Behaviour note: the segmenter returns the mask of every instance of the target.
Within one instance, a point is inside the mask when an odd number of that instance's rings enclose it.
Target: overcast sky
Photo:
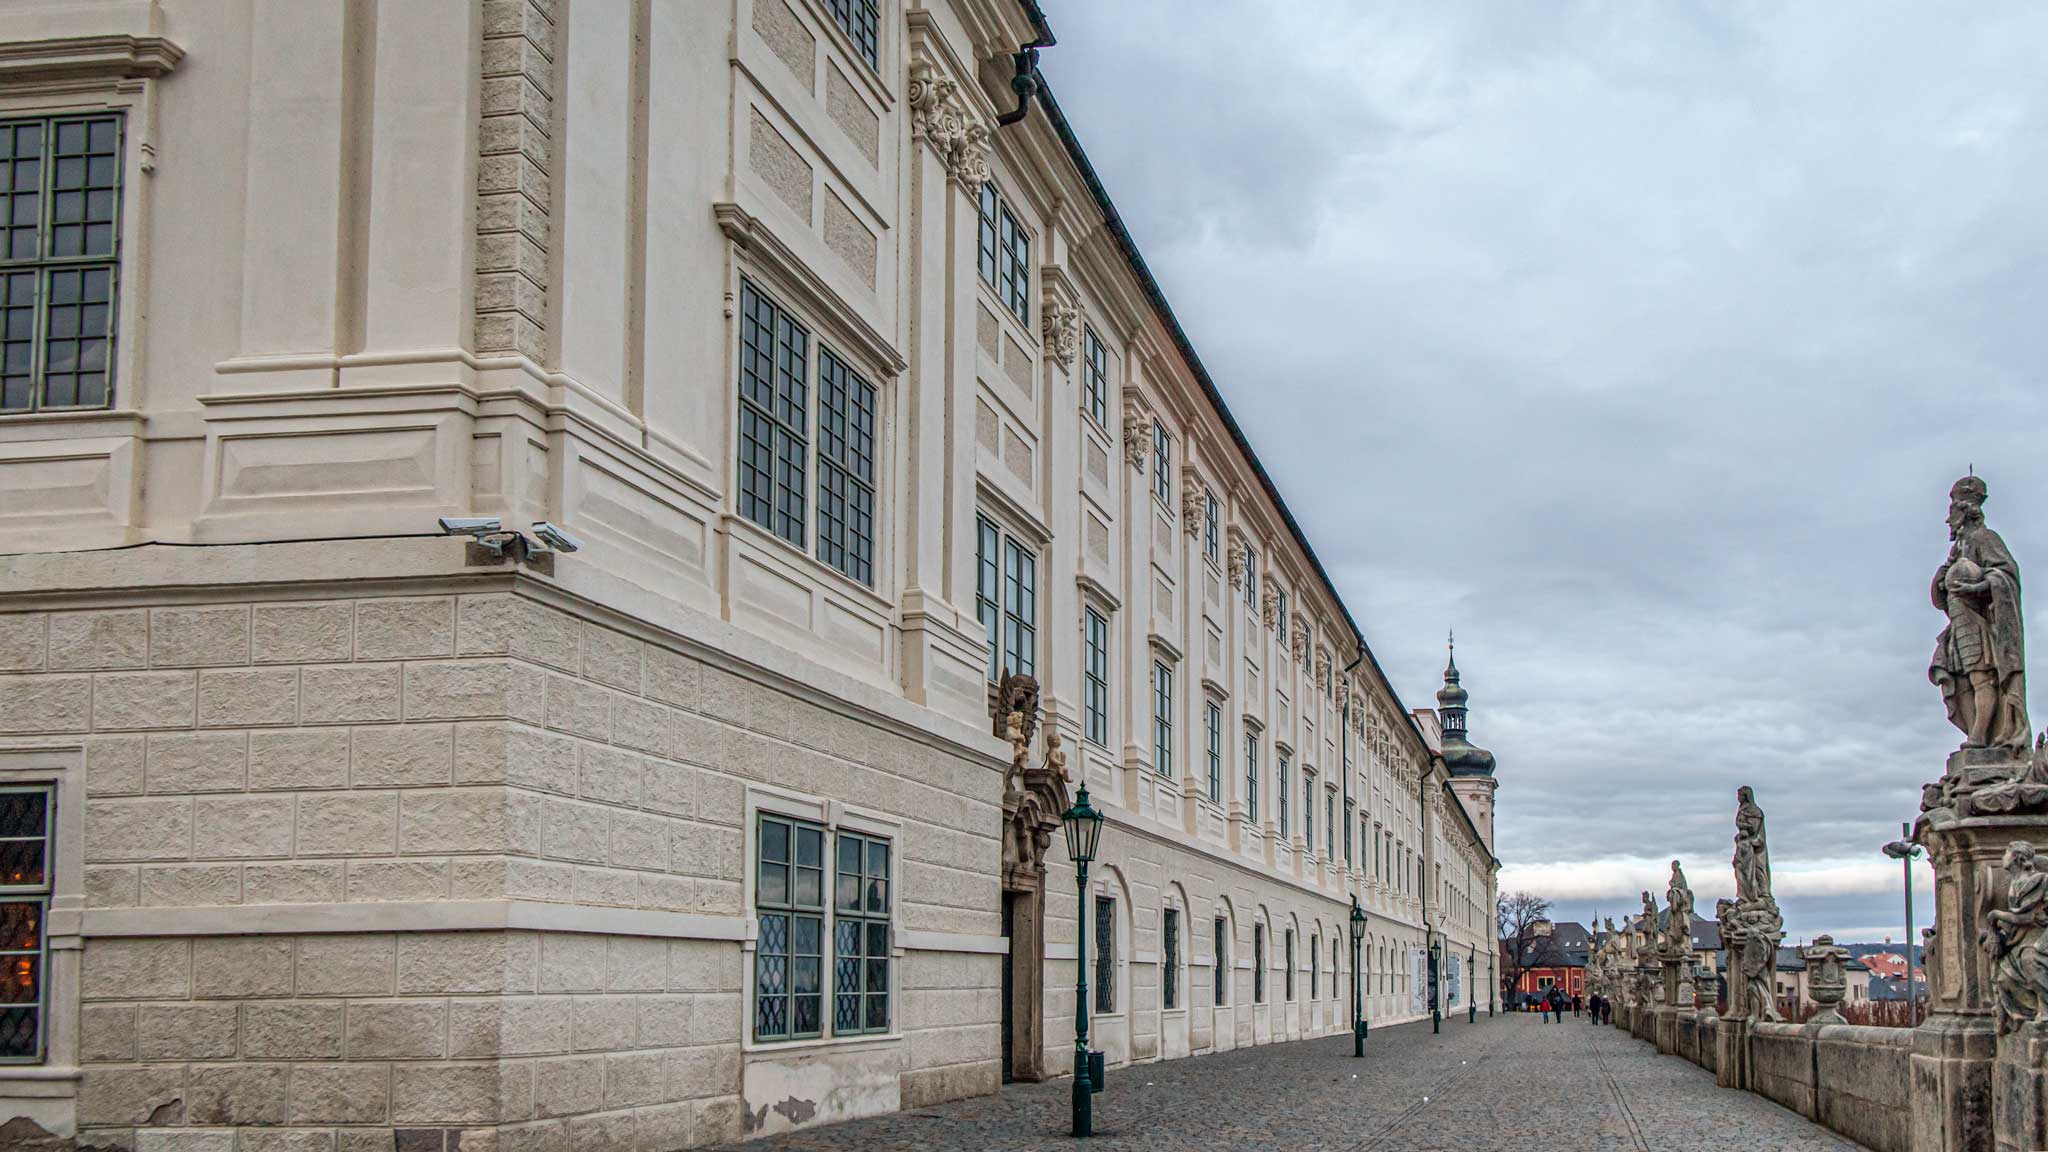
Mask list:
[[[1942,621],[1927,585],[1944,552],[1947,486],[1973,464],[1991,486],[1987,513],[2029,576],[2048,536],[2048,410],[2040,380],[2048,344],[2048,71],[2038,66],[2048,15],[2042,5],[1265,3],[1242,0],[1043,0],[1058,38],[1042,67],[1184,325],[1410,707],[1433,704],[1450,626],[1473,702],[1473,739],[1497,752],[1503,887],[1537,890],[1573,919],[1627,911],[1683,857],[1703,911],[1733,890],[1729,864],[1736,785],[1757,787],[1791,936],[1901,937],[1900,869],[1880,854],[1959,741],[1925,672]]]

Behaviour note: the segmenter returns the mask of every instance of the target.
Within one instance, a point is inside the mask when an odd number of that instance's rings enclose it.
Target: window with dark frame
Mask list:
[[[833,1031],[837,1034],[885,1032],[889,1026],[891,938],[890,925],[890,845],[887,840],[843,831],[836,833],[834,937],[835,1005]]]
[[[1246,819],[1255,823],[1258,819],[1259,787],[1259,734],[1256,730],[1247,732],[1245,765]]]
[[[984,182],[980,196],[977,262],[978,273],[1020,323],[1029,323],[1030,261],[1030,238],[992,183]]]
[[[1305,851],[1314,852],[1315,825],[1316,774],[1312,768],[1305,766],[1302,774],[1303,790],[1303,846]]]
[[[1115,979],[1115,901],[1113,897],[1098,895],[1094,896],[1095,966],[1094,1010],[1098,1013],[1111,1013],[1115,1011],[1116,996]]]
[[[1277,595],[1277,626],[1280,636],[1284,638],[1288,633],[1288,627],[1290,600],[1288,590],[1280,588]]]
[[[876,389],[844,364],[829,348],[821,347],[819,375],[818,460],[818,550],[820,559],[861,584],[872,584],[875,491],[874,486]]]
[[[754,1037],[757,1041],[802,1039],[823,1035],[822,986],[824,935],[824,829],[814,823],[763,814],[758,821],[756,904],[759,936],[755,955]]]
[[[1220,504],[1213,492],[1205,490],[1204,497],[1203,525],[1204,539],[1204,557],[1211,565],[1220,564]]]
[[[1154,661],[1154,768],[1160,776],[1172,776],[1172,670],[1162,661]]]
[[[1107,430],[1107,405],[1108,379],[1107,350],[1091,327],[1083,326],[1083,403],[1086,414],[1097,426]]]
[[[1281,751],[1277,756],[1276,779],[1276,825],[1279,836],[1284,840],[1291,836],[1291,828],[1289,816],[1289,798],[1290,794],[1289,757],[1285,751]]]
[[[873,69],[879,70],[879,38],[880,18],[878,0],[827,0],[827,6],[835,21],[850,38],[862,59]]]
[[[45,1032],[47,945],[45,929],[52,884],[52,789],[46,786],[0,790],[0,1063],[29,1063],[43,1060],[47,1044]]]
[[[1213,922],[1213,965],[1212,970],[1213,1002],[1214,1006],[1224,1006],[1227,1002],[1227,991],[1229,980],[1228,941],[1229,936],[1226,919],[1217,916]]]
[[[1332,980],[1330,987],[1330,994],[1332,999],[1338,998],[1341,967],[1341,955],[1338,942],[1333,939],[1332,944],[1332,962],[1330,972]]]
[[[1107,620],[1092,608],[1084,608],[1084,695],[1083,700],[1084,738],[1099,746],[1107,747]]]
[[[1313,1001],[1317,998],[1320,988],[1319,935],[1312,933],[1309,944],[1309,948],[1311,955],[1311,979],[1308,1000]]]
[[[1172,503],[1171,451],[1172,439],[1162,422],[1155,419],[1153,430],[1153,493],[1156,498],[1170,507]]]
[[[1222,733],[1222,710],[1215,700],[1207,700],[1205,704],[1207,795],[1211,804],[1220,804],[1223,756]]]
[[[1265,1003],[1266,997],[1267,969],[1265,943],[1265,924],[1254,924],[1254,1003]]]
[[[1256,609],[1258,605],[1258,554],[1256,550],[1248,547],[1246,553],[1244,580],[1244,602],[1248,608]]]
[[[1334,861],[1336,852],[1336,794],[1335,790],[1325,789],[1325,857]]]
[[[989,680],[996,683],[1006,671],[1024,675],[1035,675],[1036,552],[1000,529],[987,517],[977,517],[976,612],[990,648]]]
[[[1163,1008],[1170,1010],[1178,1007],[1178,988],[1180,976],[1179,935],[1179,910],[1169,906],[1162,910],[1162,949],[1163,955],[1162,994]]]
[[[1296,994],[1295,982],[1296,972],[1295,932],[1293,928],[1288,928],[1285,934],[1285,956],[1284,997],[1287,1002],[1294,1002]]]
[[[814,340],[808,328],[748,279],[741,280],[737,505],[740,515],[798,548],[808,548],[812,443],[812,349],[816,347],[816,558],[861,584],[873,584],[876,451],[879,391],[830,348]]]
[[[102,408],[112,402],[122,186],[123,123],[119,113],[0,120],[0,412]]]

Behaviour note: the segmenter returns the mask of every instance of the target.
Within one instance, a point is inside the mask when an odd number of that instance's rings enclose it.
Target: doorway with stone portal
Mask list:
[[[1050,1075],[1045,1049],[1045,858],[1067,803],[1065,773],[1061,766],[1013,768],[1004,800],[1005,820],[1002,872],[1002,926],[1007,945],[1002,972],[1002,1065],[1005,1080],[1038,1081]]]

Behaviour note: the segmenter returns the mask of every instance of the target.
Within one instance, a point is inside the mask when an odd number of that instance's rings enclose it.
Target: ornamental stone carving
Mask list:
[[[1997,998],[1999,1032],[2003,1034],[2042,1019],[2044,1006],[2048,1006],[2048,952],[2044,952],[2044,931],[2048,931],[2048,872],[2043,872],[2033,843],[2016,839],[2009,844],[2001,863],[2007,879],[2004,908],[1990,909],[1983,941],[1993,961],[1993,982]]]
[[[952,175],[970,194],[976,193],[989,176],[989,159],[992,149],[991,129],[977,121],[969,121],[960,141],[955,148],[951,168]]]
[[[1247,566],[1248,548],[1243,539],[1233,535],[1229,542],[1227,566],[1229,584],[1234,589],[1241,589],[1243,585]]]
[[[1783,939],[1783,920],[1771,890],[1771,871],[1765,828],[1765,817],[1749,786],[1739,787],[1733,864],[1738,898],[1719,907],[1724,944],[1741,980],[1741,993],[1731,993],[1730,1016],[1773,1021],[1782,1019],[1776,1005],[1775,968],[1777,949]]]
[[[1316,659],[1315,672],[1315,683],[1318,690],[1327,694],[1330,688],[1332,674],[1331,663],[1328,654],[1319,652]]]
[[[1668,919],[1665,932],[1665,948],[1672,954],[1689,956],[1691,949],[1691,935],[1690,928],[1694,907],[1694,896],[1683,873],[1680,861],[1673,860],[1667,889]]]
[[[1190,536],[1199,536],[1202,530],[1209,492],[1201,484],[1193,468],[1182,468],[1182,513],[1184,530]]]
[[[1309,628],[1305,623],[1297,622],[1291,641],[1290,653],[1294,663],[1306,665],[1309,637]]]
[[[1848,950],[1837,945],[1830,935],[1823,934],[1815,938],[1813,944],[1801,953],[1807,967],[1809,991],[1820,1009],[1808,1022],[1815,1024],[1842,1024],[1847,1022],[1838,1009],[1847,991],[1847,965],[1852,955]]]
[[[1280,595],[1277,590],[1269,586],[1262,593],[1261,618],[1264,625],[1269,629],[1277,627]]]
[[[2033,739],[2025,701],[2023,624],[2018,567],[1999,535],[1986,526],[1982,507],[1989,494],[1983,479],[1970,475],[1952,485],[1948,522],[1953,547],[1932,581],[1931,596],[1934,607],[1944,613],[1949,623],[1939,636],[1928,676],[1942,694],[1949,720],[1964,733],[1963,749],[1999,748],[2024,755]]]
[[[1078,352],[1079,340],[1079,308],[1055,295],[1047,294],[1043,302],[1041,324],[1045,351],[1065,370],[1071,372]]]
[[[1128,464],[1141,475],[1145,472],[1151,418],[1141,407],[1131,406],[1126,409],[1123,425],[1123,448]]]
[[[1733,865],[1736,881],[1738,905],[1771,898],[1771,874],[1766,839],[1764,814],[1754,800],[1753,790],[1747,785],[1738,788],[1738,804]]]
[[[972,192],[987,178],[991,140],[988,128],[973,117],[960,102],[958,83],[940,75],[930,63],[921,61],[913,65],[905,100],[911,110],[913,136],[927,141],[936,150],[951,175]]]

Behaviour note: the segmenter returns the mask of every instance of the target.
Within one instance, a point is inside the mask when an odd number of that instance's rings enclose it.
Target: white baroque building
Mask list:
[[[1012,82],[1052,36],[1030,0],[0,0],[0,820],[0,1116],[82,1145],[154,1149],[375,1149],[678,1148],[928,1103],[1067,1071],[1077,960],[1090,968],[1097,1043],[1112,1066],[1346,1031],[1354,981],[1375,1024],[1426,1016],[1427,948],[1438,947],[1451,1012],[1493,994],[1492,760],[1463,742],[1463,691],[1439,713],[1405,710],[1180,328],[1049,93],[1020,101]],[[1085,905],[1053,823],[1081,781],[1110,815]],[[491,550],[437,533],[442,515],[560,525],[581,551]],[[997,672],[1035,676],[1043,711],[1023,774],[989,716]],[[1354,896],[1371,916],[1356,972],[1345,925]]]

